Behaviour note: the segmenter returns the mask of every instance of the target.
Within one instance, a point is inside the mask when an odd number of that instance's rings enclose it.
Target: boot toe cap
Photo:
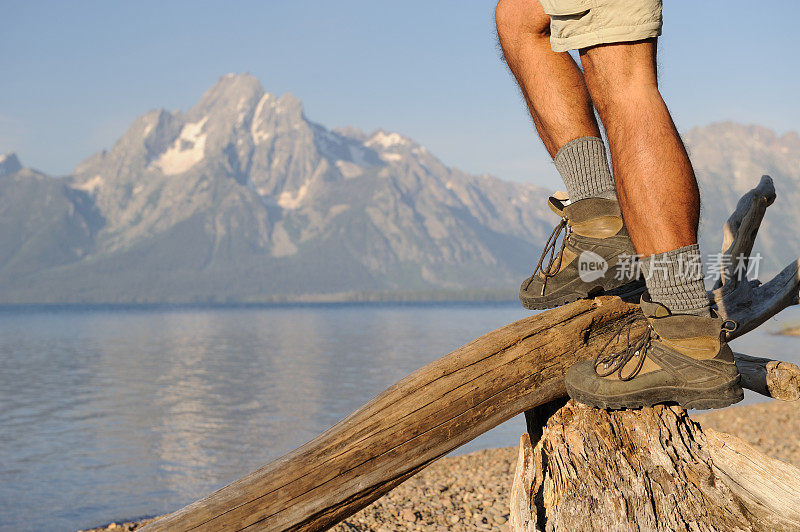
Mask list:
[[[594,368],[594,361],[586,360],[577,363],[570,367],[567,372],[565,378],[565,382],[568,389],[591,393],[595,393],[602,392],[603,385],[605,380],[597,375]]]

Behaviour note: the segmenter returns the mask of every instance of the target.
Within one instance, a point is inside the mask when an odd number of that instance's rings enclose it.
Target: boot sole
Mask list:
[[[734,379],[724,384],[710,388],[695,389],[682,387],[668,386],[653,388],[632,393],[613,396],[599,396],[572,388],[568,383],[567,388],[571,398],[579,402],[598,408],[614,410],[629,409],[637,409],[666,403],[677,404],[685,409],[714,409],[723,408],[739,402],[744,398],[744,392],[740,385],[741,376],[737,375]]]
[[[539,297],[532,297],[520,294],[520,300],[524,308],[531,310],[544,310],[558,307],[583,299],[591,299],[603,295],[608,295],[617,296],[624,300],[629,300],[638,303],[638,297],[645,291],[646,287],[643,280],[637,280],[607,291],[601,286],[597,286],[587,291],[575,291],[560,296],[556,295],[545,298]]]

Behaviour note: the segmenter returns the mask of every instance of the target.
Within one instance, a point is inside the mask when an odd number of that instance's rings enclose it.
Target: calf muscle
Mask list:
[[[521,90],[538,133],[550,155],[554,157],[562,146],[571,140],[586,136],[600,136],[599,128],[595,119],[589,94],[580,70],[568,53],[552,52],[549,40],[549,16],[545,14],[538,0],[500,0],[495,13],[498,37],[505,59]]]
[[[655,40],[645,42],[598,46],[582,52],[581,56],[588,88],[607,133],[618,195],[629,232],[639,255],[652,255],[696,243],[699,214],[699,192],[693,170],[686,151],[658,89],[655,64]]]

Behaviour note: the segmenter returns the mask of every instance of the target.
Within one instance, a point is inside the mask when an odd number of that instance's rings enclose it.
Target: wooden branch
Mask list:
[[[710,430],[705,431],[679,407],[658,406],[634,411],[610,411],[594,409],[571,401],[547,422],[540,442],[534,447],[525,433],[521,438],[518,465],[512,488],[510,522],[512,532],[559,531],[651,530],[656,531],[691,530],[800,530],[800,469],[766,457],[737,438]]]
[[[800,274],[798,269],[800,259],[790,264],[779,274],[769,282],[763,285],[758,281],[750,281],[735,274],[739,255],[744,257],[745,272],[757,233],[767,208],[775,201],[776,194],[772,180],[769,176],[763,175],[758,186],[742,196],[736,208],[723,227],[724,236],[721,252],[730,258],[730,262],[723,269],[721,277],[710,296],[716,304],[720,315],[737,322],[738,328],[729,335],[730,340],[752,330],[788,306],[798,304],[800,293]]]
[[[800,368],[793,363],[777,361],[759,357],[754,357],[738,353],[734,353],[737,368],[742,377],[742,387],[752,390],[762,395],[784,401],[795,401],[800,399]]]
[[[773,182],[770,176],[764,175],[761,179],[759,185],[744,195],[739,201],[735,210],[724,225],[723,230],[723,236],[722,253],[732,258],[732,262],[723,269],[719,287],[733,279],[737,258],[741,256],[748,258],[751,254],[757,233],[767,208],[776,200],[776,194]],[[747,259],[743,264],[747,265]]]
[[[787,307],[798,304],[798,297],[800,293],[800,259],[788,266],[780,273],[767,283],[753,288],[754,283],[743,282],[734,284],[729,290],[727,284],[712,292],[712,296],[718,307],[718,311],[721,316],[737,321],[738,328],[729,335],[729,340],[738,337],[754,329]]]

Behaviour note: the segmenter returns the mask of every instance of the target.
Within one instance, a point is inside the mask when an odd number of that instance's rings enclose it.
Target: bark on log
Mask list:
[[[571,401],[551,417],[538,444],[532,447],[527,433],[521,437],[519,456],[511,497],[510,529],[515,532],[552,531],[641,531],[800,530],[800,469],[767,457],[737,438],[711,430],[705,431],[679,407],[659,406],[633,411],[611,411],[594,409]]]
[[[314,440],[201,500],[151,524],[143,530],[321,530],[358,511],[440,457],[517,414],[567,396],[562,376],[573,363],[594,357],[599,349],[613,336],[616,321],[640,310],[638,306],[622,302],[619,298],[605,297],[581,301],[515,322],[483,336],[404,378]],[[787,306],[798,303],[798,272],[796,262],[770,283],[756,288],[749,283],[725,284],[713,293],[724,315],[740,324],[730,337],[745,333]],[[747,234],[761,218],[743,206],[732,218],[732,246],[749,252]],[[769,362],[750,364],[753,387],[762,392],[774,393],[762,374]],[[760,201],[772,186],[769,178],[763,179],[758,193],[752,193],[750,203]]]

